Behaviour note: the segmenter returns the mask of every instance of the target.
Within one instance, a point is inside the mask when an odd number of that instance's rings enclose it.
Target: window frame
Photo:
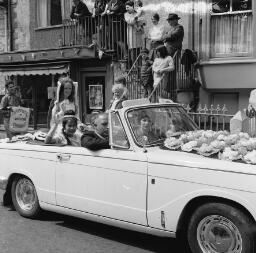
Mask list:
[[[37,0],[36,3],[36,21],[37,25],[36,29],[42,29],[54,27],[59,27],[63,25],[62,22],[59,24],[50,25],[51,21],[51,0],[45,0],[46,2],[46,9],[44,15],[45,18],[46,16],[46,25],[42,25],[43,22],[40,19],[41,12],[40,11],[40,2],[43,0]],[[61,0],[60,1],[61,15],[61,19],[63,22],[63,18],[62,7],[63,1]]]
[[[251,9],[249,10],[243,10],[245,11],[238,10],[232,11],[233,5],[233,1],[235,0],[229,0],[230,2],[230,6],[228,11],[227,12],[217,13],[213,13],[212,8],[213,0],[210,0],[211,8],[209,14],[209,24],[208,28],[209,32],[208,39],[209,43],[208,54],[210,59],[218,58],[218,59],[222,58],[223,59],[235,57],[248,57],[253,56],[254,33],[253,27],[255,22],[254,19],[253,11],[254,5],[253,0],[251,0]],[[211,34],[211,17],[222,16],[227,16],[243,14],[246,14],[249,13],[252,15],[252,27],[251,36],[252,42],[251,49],[247,52],[241,52],[221,53],[214,53],[213,55],[213,48],[215,45],[210,41],[212,41]]]
[[[109,134],[110,138],[109,141],[111,148],[116,148],[124,150],[129,150],[130,148],[130,144],[129,139],[125,130],[125,128],[122,121],[120,116],[118,112],[119,111],[111,111],[109,114]],[[113,114],[117,117],[119,121],[125,135],[126,140],[127,142],[127,146],[123,146],[115,144],[113,140],[113,126],[112,128],[113,119],[112,121],[113,116],[112,116]]]

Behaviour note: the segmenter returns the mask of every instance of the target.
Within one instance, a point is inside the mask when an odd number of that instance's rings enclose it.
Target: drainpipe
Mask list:
[[[8,0],[7,8],[8,18],[8,25],[9,41],[9,51],[13,51],[13,28],[12,17],[12,13],[11,0]]]
[[[195,50],[195,0],[192,0],[192,50]]]

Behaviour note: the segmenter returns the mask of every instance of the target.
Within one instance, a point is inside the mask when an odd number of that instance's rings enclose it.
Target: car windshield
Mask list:
[[[149,146],[158,145],[164,141],[166,137],[174,136],[178,136],[183,132],[196,130],[196,126],[193,122],[188,116],[182,106],[156,106],[158,107],[143,108],[130,110],[127,114],[128,122],[132,130],[132,132],[136,142],[141,146],[145,145]]]

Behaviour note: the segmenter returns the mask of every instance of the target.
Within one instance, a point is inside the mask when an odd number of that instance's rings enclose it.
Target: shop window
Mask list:
[[[70,5],[70,0],[67,4],[67,0],[37,0],[37,5],[38,27],[44,27],[57,25],[62,24],[62,19],[66,18],[67,12],[71,8],[66,8],[71,6]]]
[[[218,57],[241,56],[246,56],[252,54],[252,25],[253,21],[252,8],[252,0],[219,0],[212,3],[212,10],[210,20],[210,29],[211,33],[210,35],[211,57]]]

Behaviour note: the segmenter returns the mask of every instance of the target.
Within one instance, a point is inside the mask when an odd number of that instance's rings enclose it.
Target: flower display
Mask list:
[[[232,161],[240,160],[249,163],[256,164],[256,138],[251,138],[247,133],[231,134],[226,131],[199,130],[195,131],[189,131],[182,134],[178,137],[172,137],[166,138],[164,145],[169,149],[185,151],[186,152],[195,152],[200,155],[207,156],[214,156],[220,159]],[[217,156],[217,152],[219,155]]]

